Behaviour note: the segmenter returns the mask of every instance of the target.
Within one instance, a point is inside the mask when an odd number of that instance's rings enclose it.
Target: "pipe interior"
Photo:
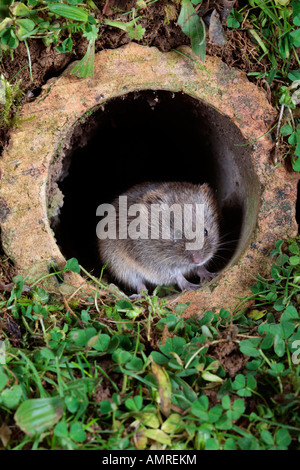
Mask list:
[[[246,248],[256,223],[260,192],[258,180],[251,162],[250,151],[239,130],[229,119],[210,106],[199,100],[180,92],[146,90],[128,93],[108,101],[83,118],[74,129],[69,145],[64,151],[60,173],[47,184],[57,184],[64,197],[62,206],[50,222],[58,244],[66,259],[76,257],[81,265],[98,276],[102,270],[97,248],[96,226],[99,221],[95,211],[99,204],[110,202],[125,190],[137,183],[148,181],[187,181],[195,183],[208,182],[216,191],[221,219],[221,235],[224,245],[209,266],[209,270],[221,270],[235,262]]]

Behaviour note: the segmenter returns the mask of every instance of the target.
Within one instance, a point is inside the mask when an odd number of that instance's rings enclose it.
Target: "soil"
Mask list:
[[[18,72],[18,79],[22,79],[22,88],[25,93],[31,92],[36,96],[39,92],[41,86],[45,84],[48,79],[60,75],[70,62],[81,59],[85,53],[88,44],[87,40],[79,35],[72,36],[74,45],[71,53],[62,54],[56,51],[54,44],[46,48],[40,40],[32,40],[28,41],[31,56],[33,81],[30,80],[27,51],[22,41],[19,46],[14,52],[14,60],[9,56],[4,57],[0,63],[0,73],[3,73],[7,79],[11,79]],[[146,28],[146,32],[143,38],[139,43],[147,46],[155,46],[163,51],[167,51],[181,44],[189,44],[189,39],[182,32],[173,19],[165,25],[165,7],[168,2],[165,0],[154,3],[146,12],[146,18],[140,23]],[[99,37],[95,45],[95,51],[98,52],[104,49],[114,49],[130,42],[131,40],[127,33],[117,28],[106,26],[101,26],[99,33]],[[103,1],[96,0],[95,3],[99,8],[99,12],[94,15],[101,22],[103,19]],[[123,11],[129,11],[134,5],[135,1],[129,0],[125,5],[123,1]],[[117,19],[120,15],[116,13],[109,16],[111,20]],[[175,5],[176,11],[179,12],[179,7]]]
[[[83,57],[87,48],[88,41],[79,34],[72,37],[73,41],[73,50],[69,53],[60,53],[55,50],[55,45],[45,46],[41,40],[33,39],[28,41],[32,65],[32,73],[33,79],[31,81],[28,64],[28,56],[24,42],[20,42],[18,48],[13,51],[13,58],[8,54],[0,57],[0,74],[4,75],[6,79],[11,80],[17,75],[17,79],[21,81],[21,88],[24,93],[24,101],[35,98],[40,92],[42,87],[50,78],[59,76],[70,63]],[[180,9],[180,0],[159,0],[140,12],[142,17],[140,23],[146,30],[142,40],[135,42],[147,46],[154,46],[163,51],[168,51],[184,44],[190,44],[190,40],[176,23]],[[268,66],[267,57],[260,60],[260,54],[252,40],[248,30],[233,30],[226,27],[223,20],[223,27],[226,38],[226,45],[221,46],[211,41],[209,34],[207,34],[207,55],[214,55],[219,57],[228,65],[240,69],[246,73],[253,72],[264,72]],[[137,0],[94,0],[98,10],[95,15],[101,24],[105,16],[112,20],[120,19],[120,13],[132,10]],[[98,38],[95,45],[95,51],[98,52],[104,49],[114,49],[132,41],[127,33],[117,28],[103,25],[100,29]],[[196,9],[207,25],[211,14],[214,9],[222,16],[223,6],[223,0],[204,0]],[[9,129],[0,128],[0,153],[8,141]],[[254,79],[260,85],[264,87],[271,100],[270,86],[264,80],[258,81]],[[247,2],[243,0],[237,0],[230,3],[237,9],[243,7]]]
[[[240,352],[239,346],[237,342],[233,340],[234,338],[234,331],[226,330],[220,334],[219,337],[220,342],[210,348],[210,356],[215,358],[224,369],[228,376],[232,378],[235,377],[238,372],[243,370],[249,358]]]
[[[88,44],[86,38],[72,36],[74,44],[72,52],[63,54],[56,51],[54,44],[46,48],[40,40],[29,40],[28,43],[31,57],[33,81],[30,79],[27,53],[24,43],[20,42],[19,47],[15,50],[13,59],[8,55],[3,57],[0,63],[0,72],[9,80],[17,74],[21,82],[21,87],[25,94],[36,96],[48,79],[60,75],[70,62],[81,59],[85,53]],[[155,46],[165,52],[184,44],[189,44],[190,40],[182,31],[176,22],[181,5],[165,0],[159,0],[143,11],[144,18],[140,21],[146,31],[142,40],[136,42],[148,46]],[[223,46],[213,45],[207,37],[207,54],[221,57],[227,64],[245,71],[263,71],[266,64],[258,61],[258,54],[249,36],[247,31],[230,30],[224,27],[228,42]],[[95,48],[96,53],[104,49],[111,49],[119,47],[131,41],[127,33],[117,28],[106,26],[101,26]],[[206,16],[215,8],[222,12],[222,1],[218,0],[213,1],[203,0]],[[135,0],[118,0],[114,0],[115,7],[121,4],[123,11],[128,11],[135,5]],[[99,21],[103,20],[103,0],[94,0],[99,9],[95,16]],[[166,8],[171,3],[175,19],[168,19],[166,15]],[[108,16],[113,20],[119,18],[119,13],[114,13]],[[244,1],[236,2],[236,6],[242,5]]]
[[[14,77],[21,82],[21,89],[24,93],[24,102],[31,100],[38,96],[44,84],[53,77],[59,76],[70,63],[83,57],[86,52],[88,41],[79,34],[72,36],[73,42],[73,50],[69,53],[60,53],[55,50],[55,45],[45,46],[41,40],[33,39],[28,41],[32,65],[32,73],[33,79],[31,81],[28,64],[28,56],[24,42],[20,42],[18,48],[13,51],[13,58],[8,54],[0,57],[0,74],[4,75],[6,79],[15,81]],[[146,31],[142,39],[138,43],[147,46],[154,46],[163,51],[169,51],[183,44],[190,44],[190,40],[176,23],[180,9],[180,0],[158,0],[140,13],[143,18],[140,22]],[[223,23],[223,27],[227,42],[222,46],[213,43],[207,33],[207,55],[214,55],[219,57],[228,65],[239,69],[245,72],[264,72],[268,65],[266,57],[259,61],[260,54],[256,48],[247,29],[241,31],[227,28]],[[132,41],[127,33],[117,28],[103,25],[99,31],[99,36],[94,47],[96,52],[106,49],[112,49],[117,48]],[[120,19],[120,13],[130,11],[135,4],[136,0],[94,0],[99,10],[94,14],[101,24],[105,16],[112,20]],[[208,25],[211,13],[215,8],[221,15],[223,10],[223,0],[204,0],[197,8],[198,13]],[[9,138],[9,129],[0,127],[0,155]],[[270,86],[262,79],[257,85],[263,86],[271,100]],[[245,6],[246,0],[238,0],[231,2],[238,9]],[[112,8],[107,7],[108,3]]]

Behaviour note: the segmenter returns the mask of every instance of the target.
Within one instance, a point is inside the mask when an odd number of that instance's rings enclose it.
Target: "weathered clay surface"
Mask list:
[[[296,178],[281,168],[274,168],[270,160],[272,143],[267,132],[276,115],[263,94],[241,73],[228,67],[219,58],[207,57],[204,70],[195,62],[175,52],[163,53],[155,48],[148,48],[132,43],[124,47],[113,50],[105,50],[96,55],[94,78],[78,79],[70,74],[70,68],[61,77],[51,80],[45,87],[39,99],[24,106],[22,118],[35,118],[23,122],[21,127],[14,131],[9,146],[4,153],[1,165],[3,172],[0,203],[0,217],[3,244],[6,252],[14,261],[19,271],[34,281],[47,273],[51,265],[64,266],[65,260],[55,241],[47,216],[46,190],[50,164],[54,162],[64,141],[69,139],[76,123],[91,110],[112,98],[137,90],[167,90],[175,92],[183,92],[212,106],[220,113],[230,118],[248,142],[252,142],[249,154],[261,188],[259,216],[255,230],[249,236],[243,251],[231,266],[212,283],[198,291],[185,293],[179,297],[178,302],[192,302],[187,313],[202,312],[208,309],[216,310],[223,306],[229,309],[236,307],[240,301],[236,298],[249,294],[249,288],[253,283],[253,276],[259,272],[263,275],[267,273],[269,266],[268,254],[277,239],[296,235],[297,229],[295,218],[296,190]],[[71,274],[67,282],[76,287],[85,281],[79,276]],[[182,53],[193,55],[188,47],[182,47]]]

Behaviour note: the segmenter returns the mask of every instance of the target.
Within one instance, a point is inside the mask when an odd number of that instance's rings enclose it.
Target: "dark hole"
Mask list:
[[[96,226],[99,221],[95,211],[99,204],[111,202],[113,198],[137,183],[148,181],[187,181],[195,183],[207,182],[216,190],[215,166],[216,158],[213,154],[211,141],[214,137],[206,119],[201,116],[201,107],[199,101],[180,93],[146,91],[139,93],[130,93],[121,98],[110,100],[103,109],[99,109],[81,126],[80,131],[88,141],[87,145],[80,147],[80,138],[75,138],[72,153],[64,159],[68,175],[58,184],[64,195],[64,204],[61,210],[59,224],[54,228],[57,242],[66,258],[76,257],[85,268],[97,275],[102,271],[97,249]],[[242,203],[237,203],[233,209],[223,207],[221,235],[227,244],[213,263],[213,269],[219,269],[228,263],[236,246],[241,229],[243,218]]]
[[[62,273],[58,274],[56,273],[61,270],[57,267],[58,268],[52,267],[50,267],[49,270],[49,274],[53,274],[56,279],[58,283],[58,284],[62,284],[64,281],[63,275]]]

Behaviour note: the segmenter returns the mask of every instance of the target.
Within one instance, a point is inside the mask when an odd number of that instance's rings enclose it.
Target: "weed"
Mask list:
[[[293,241],[287,244],[283,240],[279,240],[276,244],[275,248],[271,253],[272,258],[276,258],[276,262],[271,266],[271,279],[265,279],[258,275],[257,277],[258,281],[252,288],[254,305],[260,307],[272,304],[275,311],[279,312],[285,310],[294,301],[298,305],[299,286],[300,276],[300,256],[299,245]]]
[[[233,28],[240,28],[242,20],[243,20],[243,15],[239,12],[237,11],[233,8],[229,14],[227,24],[228,27]]]
[[[296,107],[300,102],[300,72],[294,72],[287,75],[292,82],[291,86],[281,86],[279,93],[279,103],[281,107],[278,123],[276,145],[276,152],[277,152],[280,140],[279,139],[279,130],[281,135],[284,139],[286,136],[289,145],[288,150],[284,158],[290,155],[293,169],[296,171],[300,171],[300,119],[299,119]],[[277,155],[274,156],[277,160]]]
[[[0,77],[0,127],[13,127],[17,125],[19,121],[18,114],[21,105],[21,101],[23,97],[23,93],[20,88],[20,81],[16,81],[13,85],[5,79],[2,74]]]
[[[3,297],[1,308],[3,313],[2,334],[5,345],[5,361],[0,368],[0,415],[2,419],[0,438],[4,447],[11,449],[33,448],[64,449],[279,449],[296,448],[300,434],[299,411],[299,369],[300,319],[294,304],[298,297],[299,246],[294,242],[289,244],[290,254],[285,256],[282,242],[278,242],[272,256],[276,258],[276,267],[272,270],[273,282],[259,279],[253,290],[257,306],[247,314],[240,311],[233,314],[223,309],[217,314],[209,311],[202,316],[185,319],[181,316],[189,304],[178,304],[171,312],[166,299],[159,299],[156,295],[132,302],[115,288],[113,296],[100,297],[96,288],[94,298],[87,299],[83,309],[77,301],[70,307],[71,297],[64,303],[44,289],[39,282],[30,286],[30,291],[24,293],[25,280],[18,276],[14,278],[14,287],[8,298]],[[218,353],[219,348],[234,345],[233,351],[245,358],[244,365],[232,380],[228,375],[226,363]],[[21,326],[22,337],[17,349],[10,338],[7,322],[13,320]],[[71,258],[60,272],[81,270],[77,260]],[[277,321],[271,311],[265,312],[265,297],[275,312],[281,312]],[[24,434],[13,433],[13,429],[21,429]],[[209,399],[211,393],[215,396],[213,405]],[[100,278],[99,287],[104,285]]]
[[[269,85],[274,85],[274,81],[278,83],[277,87],[273,86],[274,94],[274,104],[280,109],[277,127],[274,161],[276,165],[280,157],[288,160],[295,171],[300,171],[300,132],[299,128],[300,122],[297,107],[300,103],[299,92],[300,77],[299,70],[291,70],[295,63],[300,65],[300,61],[296,49],[300,44],[300,35],[299,31],[300,17],[299,2],[287,0],[283,1],[271,0],[266,1],[258,0],[249,0],[248,4],[238,11],[232,9],[227,22],[228,27],[246,29],[250,33],[257,48],[261,53],[259,60],[267,59],[269,65],[264,72],[251,72],[247,75],[260,79],[264,78]]]
[[[27,51],[31,77],[32,78],[30,51],[27,42],[28,39],[42,39],[45,45],[58,44],[62,37],[67,33],[68,37],[62,41],[61,45],[56,46],[57,51],[62,53],[71,52],[73,45],[71,34],[80,33],[89,40],[88,52],[82,60],[83,68],[79,71],[79,76],[88,76],[92,71],[91,63],[93,64],[94,57],[93,52],[93,46],[98,33],[98,29],[97,22],[92,14],[92,10],[97,7],[91,2],[87,2],[81,6],[78,6],[78,1],[69,0],[63,3],[59,2],[55,3],[41,0],[28,0],[24,3],[18,2],[12,2],[12,0],[7,2],[7,8],[3,11],[7,14],[0,24],[0,49],[6,52],[13,54],[13,50],[17,48],[20,41],[24,41]]]
[[[190,0],[181,0],[181,10],[178,19],[177,23],[181,28],[184,33],[190,38],[191,42],[191,46],[194,53],[203,61],[205,60],[206,44],[206,31],[203,19],[198,16],[192,4],[197,4],[201,2],[195,0],[191,2]]]
[[[121,13],[119,19],[112,20],[105,18],[101,22],[93,16],[97,7],[91,0],[83,2],[75,0],[52,1],[48,0],[25,0],[21,2],[13,2],[13,0],[6,0],[0,11],[0,52],[10,53],[13,58],[13,51],[18,48],[20,42],[24,42],[27,51],[30,76],[33,81],[30,52],[28,40],[33,39],[41,39],[46,46],[54,44],[57,51],[61,53],[71,53],[73,48],[73,35],[79,33],[88,40],[87,52],[78,64],[73,68],[73,73],[79,77],[85,77],[92,76],[94,71],[94,64],[95,42],[99,34],[99,26],[103,25],[115,27],[124,30],[130,38],[138,41],[142,39],[145,33],[145,28],[138,22],[143,18],[135,14],[140,10],[146,9],[158,0],[137,2],[135,6],[130,11]],[[190,38],[193,51],[204,61],[206,44],[205,35],[205,27],[202,19],[198,17],[190,0],[183,0],[178,22],[184,32]],[[167,18],[175,19],[174,12],[166,11]],[[124,16],[131,16],[130,21],[123,21]],[[194,5],[200,2],[193,0]]]
[[[297,27],[300,21],[300,12],[297,0],[293,2],[288,0],[283,2],[272,0],[249,0],[249,4],[238,11],[232,10],[229,16],[227,26],[234,28],[246,28],[252,36],[253,40],[261,54],[259,62],[266,56],[270,64],[264,73],[252,72],[249,74],[258,78],[264,77],[270,85],[274,79],[286,79],[289,73],[293,57],[300,63],[296,50],[300,43],[299,30]]]

